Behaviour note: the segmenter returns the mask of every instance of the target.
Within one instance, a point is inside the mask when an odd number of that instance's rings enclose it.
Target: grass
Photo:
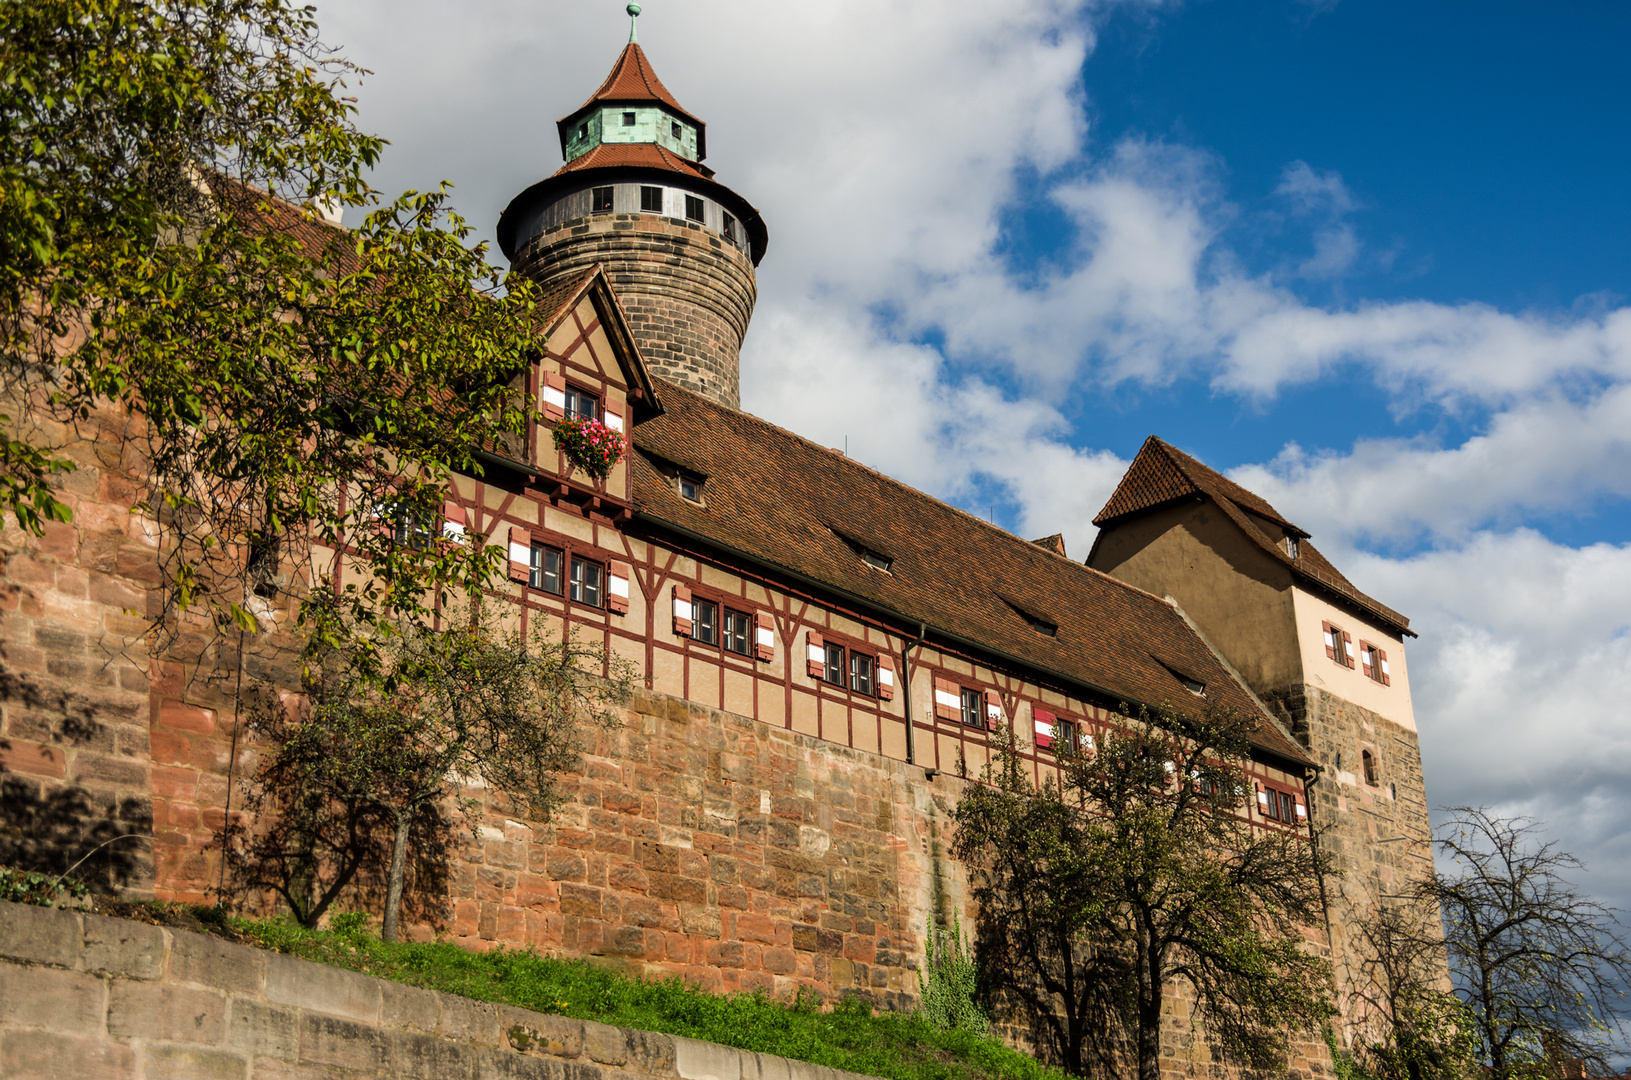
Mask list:
[[[288,920],[225,919],[241,939],[276,951],[420,987],[582,1019],[694,1038],[895,1080],[1059,1080],[1063,1074],[995,1041],[965,1032],[937,1030],[917,1014],[876,1013],[861,999],[842,1000],[826,1011],[807,995],[792,1003],[774,1001],[762,994],[715,994],[689,987],[678,979],[655,982],[634,979],[579,961],[568,961],[512,948],[477,954],[448,942],[387,944],[367,932],[358,916],[339,916],[336,929],[309,931]]]

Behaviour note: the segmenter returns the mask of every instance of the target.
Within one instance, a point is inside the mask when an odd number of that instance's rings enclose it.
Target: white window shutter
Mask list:
[[[933,679],[934,707],[935,714],[938,719],[956,722],[961,719],[961,695],[960,686],[938,676]]]
[[[893,699],[895,692],[895,673],[891,656],[886,653],[879,653],[877,657],[877,689],[879,699],[887,701]]]
[[[624,418],[619,406],[608,404],[603,409],[603,423],[607,428],[621,433],[624,429]]]
[[[623,562],[611,562],[608,567],[607,608],[615,614],[627,614],[629,607],[629,591],[631,572],[630,564]]]
[[[1032,708],[1035,744],[1039,747],[1048,748],[1053,746],[1056,734],[1056,714],[1038,707]]]
[[[1337,660],[1335,630],[1329,622],[1322,622],[1322,629],[1326,654],[1328,659]]]
[[[987,690],[984,695],[985,699],[986,726],[988,730],[995,731],[1003,718],[1002,704],[1000,696],[997,691]]]
[[[445,538],[462,543],[466,534],[467,516],[466,508],[459,503],[449,500],[444,503],[442,517],[442,533]]]
[[[818,680],[824,678],[825,670],[825,645],[823,635],[814,631],[807,631],[807,673],[809,677]]]
[[[774,660],[776,638],[774,617],[770,612],[760,611],[755,613],[755,642],[756,658],[764,663]]]
[[[690,638],[693,628],[692,618],[693,612],[691,591],[686,586],[675,584],[673,588],[673,630],[676,635]]]
[[[528,583],[531,576],[531,555],[532,537],[529,529],[521,526],[512,526],[509,531],[508,553],[509,557],[509,576],[511,580]]]
[[[559,421],[565,418],[566,396],[565,398],[566,384],[564,376],[555,371],[545,371],[543,377],[542,410],[547,421]]]

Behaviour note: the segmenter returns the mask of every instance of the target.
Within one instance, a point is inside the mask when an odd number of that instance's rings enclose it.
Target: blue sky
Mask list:
[[[1627,909],[1631,902],[1631,244],[1630,5],[1612,0],[1436,0],[808,0],[650,0],[640,38],[668,89],[709,124],[710,166],[763,211],[771,236],[743,361],[743,407],[974,511],[1030,538],[1063,531],[1072,555],[1086,555],[1096,514],[1146,434],[1159,434],[1265,495],[1365,590],[1409,615],[1421,636],[1407,646],[1431,802],[1532,814],[1595,868],[1586,886]],[[393,140],[375,182],[388,192],[453,180],[459,205],[486,236],[511,197],[561,164],[553,123],[598,86],[628,34],[621,1],[587,0],[333,0],[318,9],[326,37],[376,73],[360,89],[362,125]]]

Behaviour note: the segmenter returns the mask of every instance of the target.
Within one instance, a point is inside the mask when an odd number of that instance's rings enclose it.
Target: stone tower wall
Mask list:
[[[731,408],[739,408],[739,353],[756,301],[755,269],[748,255],[698,223],[644,214],[608,214],[572,221],[533,237],[516,256],[513,267],[547,289],[561,280],[577,277],[597,263],[603,265],[623,306],[638,347],[653,374],[703,394]]]

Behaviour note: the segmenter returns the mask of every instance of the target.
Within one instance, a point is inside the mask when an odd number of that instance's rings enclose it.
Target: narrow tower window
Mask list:
[[[636,123],[636,112],[624,112],[622,115],[622,126],[627,127],[633,127]]]
[[[688,195],[685,198],[685,212],[688,219],[699,222],[704,221],[704,201],[699,197]]]
[[[676,140],[681,140],[683,136],[682,126],[677,122],[671,123],[671,131],[672,137]]]
[[[641,208],[642,212],[660,213],[663,208],[663,191],[662,187],[646,186],[641,186]]]
[[[1362,761],[1365,780],[1368,785],[1375,786],[1379,785],[1379,775],[1374,755],[1368,750],[1363,750],[1362,755]]]
[[[736,230],[736,220],[733,215],[727,212],[722,212],[723,231],[726,237],[733,245],[737,245]]]
[[[581,140],[588,138],[588,126],[586,123],[580,125],[577,132],[577,138]]]
[[[613,211],[614,201],[613,197],[614,189],[609,186],[592,188],[592,213],[608,213]]]

